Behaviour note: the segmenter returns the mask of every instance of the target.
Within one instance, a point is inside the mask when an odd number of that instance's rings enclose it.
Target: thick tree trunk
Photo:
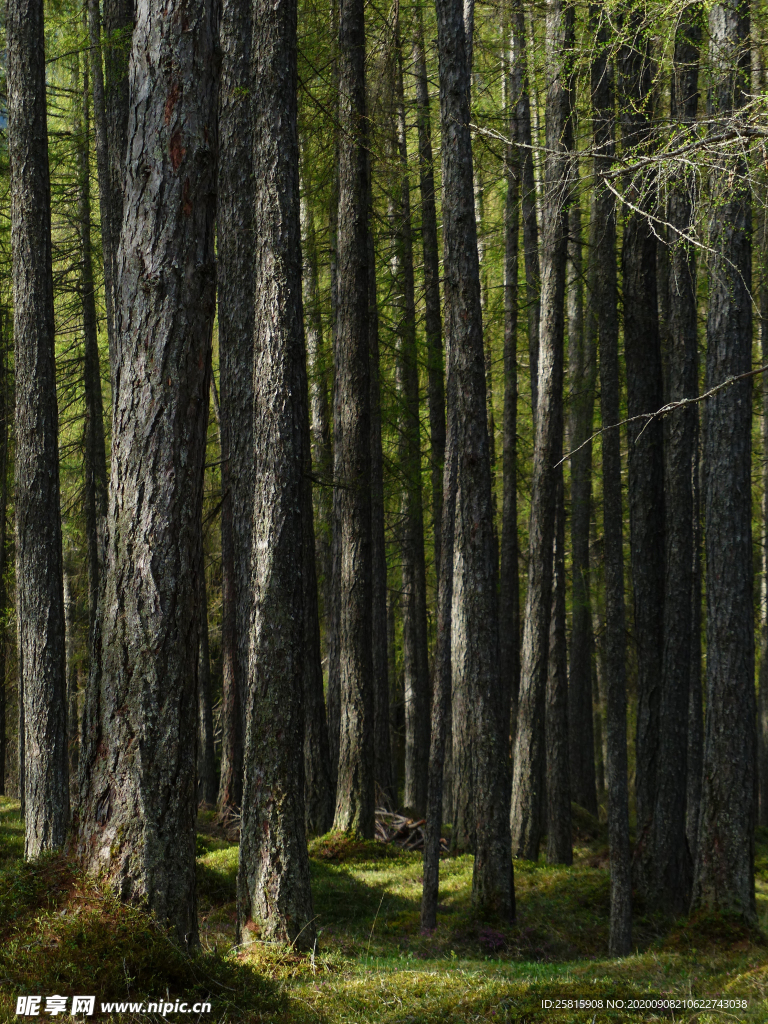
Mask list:
[[[5,580],[6,556],[6,516],[8,496],[7,479],[8,457],[8,420],[10,412],[7,390],[8,383],[7,350],[10,317],[7,309],[0,306],[0,614],[5,614],[7,599]],[[0,795],[5,795],[6,789],[7,724],[6,669],[6,637],[5,628],[0,625]]]
[[[394,806],[397,797],[392,778],[392,756],[389,731],[389,685],[387,619],[387,565],[385,531],[381,395],[381,369],[379,351],[379,325],[376,276],[376,256],[372,217],[371,168],[369,155],[368,170],[368,268],[370,391],[371,415],[370,458],[371,474],[372,614],[371,625],[374,716],[374,781],[384,799]]]
[[[544,806],[545,738],[545,700],[547,679],[557,483],[559,470],[554,469],[562,452],[564,307],[567,251],[567,208],[571,177],[567,160],[573,144],[571,82],[565,56],[574,46],[574,7],[559,0],[549,0],[547,11],[547,150],[541,260],[542,272],[539,385],[531,497],[529,569],[525,616],[519,708],[515,743],[511,814],[512,848],[516,857],[537,860]]]
[[[705,435],[705,525],[707,568],[707,694],[702,797],[692,905],[732,912],[752,923],[757,921],[754,886],[755,760],[755,720],[751,516],[751,381],[742,382],[720,392],[708,401]],[[710,389],[732,376],[748,372],[751,367],[752,322],[751,299],[751,206],[745,166],[740,156],[734,154],[712,180],[717,200],[710,217],[709,234],[710,255],[706,385]],[[711,118],[727,118],[745,104],[749,70],[749,7],[743,0],[713,5],[709,17],[713,74],[708,113]]]
[[[439,279],[439,259],[430,109],[429,84],[427,74],[422,10],[420,5],[416,13],[416,36],[414,48],[414,69],[416,89],[421,209],[421,227],[424,274],[425,329],[427,349],[428,389],[428,405],[430,429],[430,453],[432,500],[432,514],[435,580],[439,582],[442,538],[443,469],[446,432],[445,407],[444,364]]]
[[[334,828],[371,838],[374,830],[374,697],[372,681],[372,590],[370,426],[369,289],[368,214],[369,203],[365,90],[365,25],[363,0],[350,0],[341,5],[339,24],[339,116],[338,301],[335,345],[334,448],[335,517],[339,580],[338,593],[338,686],[339,698],[338,771]]]
[[[504,219],[505,254],[504,259],[504,403],[502,441],[503,480],[499,596],[499,666],[503,713],[509,707],[510,737],[514,746],[520,678],[520,614],[517,485],[518,374],[517,359],[519,246],[520,212],[520,173],[519,150],[515,145],[509,145],[505,152],[507,189]],[[509,138],[514,141],[517,133],[517,112],[511,85],[513,49],[510,45],[510,84],[508,90]]]
[[[64,559],[63,582],[65,628],[66,690],[67,714],[67,734],[69,798],[72,803],[76,796],[72,782],[77,779],[79,748],[79,726],[77,710],[77,688],[78,678],[76,648],[76,598],[72,589],[71,573],[67,571],[68,567],[66,563],[71,561],[71,557]]]
[[[659,907],[681,913],[688,907],[693,867],[686,839],[688,716],[691,685],[693,629],[695,511],[694,506],[694,480],[697,469],[697,406],[680,409],[666,418],[664,425],[665,495],[665,568],[664,635],[659,743],[652,839],[652,898]],[[667,324],[669,392],[666,401],[695,398],[698,388],[696,273],[694,248],[681,237],[695,231],[691,185],[684,175],[670,189],[667,212],[670,271],[669,276],[669,307]],[[695,122],[698,100],[698,65],[702,10],[700,6],[686,9],[677,27],[671,99],[671,117],[683,126]]]
[[[58,423],[54,342],[54,324],[43,8],[42,0],[21,0],[8,8],[8,94],[16,401],[15,460],[16,582],[20,693],[23,709],[25,856],[31,859],[63,845],[68,815],[65,649],[61,531],[59,498]]]
[[[763,504],[761,509],[763,528],[763,569],[766,591],[763,602],[763,613],[758,698],[757,764],[758,782],[758,825],[768,828],[768,374],[764,373],[761,378],[763,459]],[[759,293],[761,360],[763,366],[768,365],[768,217],[763,211],[760,238],[760,267],[761,275]]]
[[[131,157],[126,166],[126,216],[118,256],[120,291],[118,309],[120,357],[113,406],[112,456],[102,610],[94,642],[81,754],[80,807],[75,829],[76,851],[87,870],[107,876],[122,898],[140,901],[185,944],[197,942],[195,874],[196,739],[200,525],[209,387],[209,350],[215,303],[215,267],[212,202],[217,158],[215,49],[217,31],[215,6],[207,0],[191,0],[184,18],[169,18],[154,0],[140,0],[130,74],[130,120]]]
[[[631,951],[631,874],[629,832],[626,723],[626,670],[620,431],[620,402],[616,262],[616,214],[614,197],[599,179],[600,173],[610,168],[614,154],[614,90],[608,55],[608,28],[600,8],[593,4],[590,13],[590,25],[597,42],[597,53],[591,67],[591,87],[594,125],[595,171],[595,193],[593,216],[599,228],[595,253],[597,286],[596,293],[598,329],[600,342],[600,398],[603,432],[602,443],[605,602],[605,632],[604,641],[607,699],[605,755],[608,795],[608,817],[610,868],[610,902],[609,953],[613,956],[625,956]]]
[[[693,504],[694,526],[694,540],[692,582],[692,606],[691,665],[689,685],[687,757],[686,834],[692,861],[695,865],[697,846],[702,784],[704,724],[702,697],[702,568],[701,488],[702,464],[700,453],[700,430],[697,425],[695,449]]]
[[[473,902],[480,913],[510,920],[514,915],[514,887],[506,810],[508,722],[501,720],[498,675],[498,628],[489,449],[486,416],[486,396],[476,228],[473,197],[471,138],[469,128],[469,71],[461,0],[439,0],[437,7],[443,171],[443,226],[445,285],[446,337],[452,386],[448,401],[454,400],[455,429],[457,494],[455,520],[451,626],[452,691],[463,701],[471,721],[474,841]]]
[[[221,160],[219,169],[217,221],[219,351],[220,355],[222,489],[222,631],[223,665],[222,755],[218,803],[223,813],[241,807],[242,792],[245,682],[249,657],[251,529],[253,494],[253,386],[254,274],[252,113],[250,103],[251,12],[249,6],[236,0],[224,0],[221,11],[220,36],[222,59],[218,110]]]
[[[90,105],[88,63],[84,60],[82,88],[82,114],[80,123],[79,182],[79,222],[81,253],[81,270],[80,285],[83,316],[84,357],[85,431],[85,492],[84,496],[88,579],[89,637],[93,635],[97,614],[104,529],[107,507],[107,478],[100,363],[91,239],[90,160]]]
[[[248,945],[255,940],[287,942],[300,948],[312,948],[315,938],[304,815],[304,762],[296,753],[304,742],[305,642],[306,633],[303,604],[306,548],[302,519],[311,510],[304,475],[308,465],[307,394],[303,329],[297,104],[297,0],[255,0],[253,5],[251,85],[255,198],[254,232],[259,241],[255,256],[254,396],[253,431],[255,466],[254,476],[252,593],[242,817],[238,879],[238,943]]]
[[[567,295],[568,311],[568,354],[570,405],[567,429],[568,447],[574,454],[570,457],[571,473],[572,623],[568,686],[569,755],[571,791],[574,801],[597,816],[593,719],[592,664],[594,643],[591,612],[589,543],[592,502],[592,441],[597,363],[596,355],[595,244],[601,227],[591,218],[586,323],[583,310],[581,206],[577,196],[569,211]],[[578,186],[578,174],[574,171],[574,179]]]
[[[654,801],[656,791],[660,720],[664,591],[664,496],[663,429],[660,419],[630,423],[627,428],[631,566],[634,597],[634,628],[638,667],[637,692],[636,777],[637,841],[634,860],[639,883],[647,890],[652,883],[651,836]],[[656,277],[656,236],[645,211],[652,211],[657,201],[654,174],[647,170],[634,173],[625,184],[625,198],[631,203],[624,225],[622,259],[624,345],[627,387],[627,410],[630,417],[658,410],[663,402],[663,396]],[[618,76],[623,154],[628,161],[646,154],[651,143],[653,69],[649,43],[639,4],[631,0],[625,30],[629,37],[618,53]]]
[[[402,571],[403,656],[405,693],[405,749],[404,806],[419,818],[426,812],[429,751],[430,707],[423,510],[421,479],[420,415],[413,250],[402,59],[398,22],[396,22],[394,46],[396,145],[398,174],[393,212],[393,252],[392,265],[396,303],[397,377],[399,404],[399,462],[403,481],[401,499],[400,540]]]
[[[534,421],[538,402],[538,376],[541,281],[539,262],[539,243],[537,217],[537,205],[532,138],[525,18],[521,0],[515,0],[512,16],[512,38],[513,52],[512,75],[512,102],[517,104],[517,134],[521,182],[521,212],[522,216],[525,272],[531,399]]]
[[[197,788],[197,801],[213,806],[217,797],[217,781],[215,769],[214,736],[211,693],[211,679],[209,645],[207,589],[204,568],[204,558],[201,559],[198,596],[199,601],[198,612],[198,672],[197,685],[198,719]]]
[[[571,864],[573,860],[571,829],[571,806],[568,737],[568,710],[566,626],[565,519],[564,490],[561,465],[558,470],[555,538],[554,545],[552,610],[550,623],[545,722],[546,737],[547,859],[548,864]]]

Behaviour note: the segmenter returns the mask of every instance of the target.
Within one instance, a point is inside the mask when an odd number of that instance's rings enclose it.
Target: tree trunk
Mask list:
[[[569,756],[572,799],[595,816],[598,812],[594,752],[592,666],[594,642],[591,611],[589,542],[592,505],[592,440],[597,364],[596,354],[595,249],[601,228],[592,213],[590,220],[589,274],[586,323],[583,313],[581,206],[578,195],[569,211],[567,295],[568,311],[568,355],[570,402],[567,432],[571,469],[572,624],[568,687]],[[574,179],[578,187],[578,174],[575,170]]]
[[[519,149],[514,145],[508,145],[505,152],[507,189],[504,219],[505,254],[504,259],[504,402],[502,444],[503,475],[501,549],[499,591],[499,670],[503,709],[509,708],[510,736],[514,746],[520,678],[520,614],[517,488],[518,373],[517,360],[519,244],[520,212],[520,172]],[[511,81],[514,49],[510,38],[510,56],[508,96],[509,138],[514,140],[517,133],[517,113]]]
[[[77,709],[77,689],[78,675],[76,659],[76,598],[72,589],[71,573],[67,571],[66,563],[63,570],[63,584],[65,627],[66,693],[67,709],[67,733],[69,796],[71,803],[76,796],[72,782],[77,779],[79,746],[79,727]],[[71,562],[71,548],[69,557],[64,562]]]
[[[757,764],[758,782],[758,825],[768,828],[768,596],[764,599],[758,696]],[[768,365],[768,217],[763,210],[760,238],[760,268],[761,274],[759,292],[761,360],[763,366]],[[763,504],[761,509],[763,526],[763,571],[768,595],[768,374],[761,376],[763,461]]]
[[[223,671],[222,758],[218,803],[223,813],[240,807],[242,800],[244,705],[249,649],[253,479],[253,409],[254,269],[252,116],[250,102],[251,13],[249,6],[236,0],[224,0],[221,11],[220,36],[222,59],[218,111],[221,155],[217,196],[219,353],[220,357],[222,493],[222,637]]]
[[[297,0],[256,0],[253,6],[251,88],[255,198],[254,233],[259,242],[255,255],[254,388],[253,435],[255,459],[252,550],[256,553],[251,570],[252,593],[242,817],[238,879],[238,942],[249,946],[254,940],[286,942],[301,948],[312,948],[315,938],[304,815],[304,762],[296,753],[304,742],[305,638],[303,587],[306,548],[302,519],[311,510],[304,475],[308,463],[307,394],[303,329],[297,104]]]
[[[186,8],[188,20],[164,17],[155,0],[140,0],[135,45],[132,51],[129,136],[134,140],[126,170],[126,217],[118,255],[120,364],[113,404],[112,458],[101,622],[95,636],[81,751],[80,808],[75,827],[75,849],[85,867],[110,879],[122,899],[140,901],[186,945],[197,939],[195,872],[196,742],[200,524],[207,426],[211,330],[215,306],[215,269],[212,195],[217,157],[215,44],[217,31],[215,6],[207,0],[193,0]]]
[[[384,800],[395,806],[397,795],[392,778],[392,756],[389,731],[389,681],[387,625],[387,570],[383,468],[381,395],[381,369],[379,351],[379,322],[377,300],[375,241],[373,232],[370,154],[367,170],[369,227],[367,242],[368,250],[369,348],[370,370],[371,433],[370,442],[371,492],[372,594],[371,644],[372,648],[374,719],[374,781]]]
[[[702,795],[692,908],[708,907],[737,914],[752,924],[757,921],[754,886],[755,762],[755,719],[751,515],[751,380],[720,391],[708,401],[705,435],[705,526],[707,569],[707,696]],[[723,168],[712,175],[716,200],[709,222],[710,261],[706,383],[708,389],[751,368],[752,323],[751,304],[751,210],[747,170],[740,155],[722,158]],[[714,4],[709,15],[713,75],[707,112],[711,118],[726,119],[745,104],[749,78],[749,9],[745,1]]]
[[[16,399],[15,466],[16,572],[20,694],[23,701],[24,763],[25,858],[33,859],[64,844],[68,813],[65,648],[62,551],[59,495],[58,426],[54,340],[54,323],[43,6],[41,0],[23,0],[8,7],[8,100]]]
[[[372,638],[371,449],[368,212],[369,201],[365,91],[365,24],[363,0],[352,0],[341,6],[339,24],[339,97],[340,109],[338,243],[338,304],[335,344],[334,443],[335,514],[337,525],[339,586],[337,592],[338,608],[339,708],[338,771],[334,828],[371,839],[374,829],[374,696],[372,682]]]
[[[538,403],[539,332],[541,279],[539,265],[539,241],[538,234],[536,188],[534,174],[534,156],[532,146],[531,116],[526,48],[525,17],[521,0],[515,0],[512,16],[513,63],[512,68],[512,97],[516,107],[518,149],[521,172],[521,206],[524,250],[531,400],[534,422]]]
[[[698,828],[701,798],[703,761],[703,731],[704,719],[702,701],[702,569],[701,564],[702,542],[701,511],[701,493],[702,463],[700,451],[700,430],[697,423],[695,450],[693,501],[694,517],[694,539],[692,585],[692,625],[691,664],[688,709],[687,772],[686,818],[686,835],[692,861],[695,865],[698,840]]]
[[[570,188],[569,153],[573,145],[572,112],[572,85],[564,56],[574,46],[574,7],[559,0],[549,0],[547,10],[547,150],[541,260],[542,272],[539,384],[531,496],[529,571],[524,630],[520,694],[515,745],[511,812],[512,848],[516,857],[537,860],[543,814],[544,778],[546,756],[544,719],[548,661],[555,515],[558,472],[555,468],[562,450],[564,306],[567,251],[567,207]]]
[[[422,9],[419,5],[416,14],[416,36],[413,55],[416,92],[420,182],[422,247],[424,271],[425,330],[427,351],[428,387],[427,401],[430,427],[430,455],[432,498],[432,517],[435,579],[439,581],[442,538],[443,469],[446,431],[445,411],[444,364],[439,279],[439,260],[433,156],[431,140],[431,126],[429,84],[427,74]]]
[[[216,802],[217,794],[217,781],[215,769],[214,737],[211,692],[211,680],[209,646],[207,591],[203,556],[201,560],[199,586],[198,677],[197,682],[198,722],[197,801],[213,806]]]
[[[688,717],[692,664],[694,577],[694,477],[697,470],[697,406],[677,410],[664,421],[665,497],[665,567],[664,634],[659,748],[652,839],[652,897],[657,906],[680,913],[688,908],[693,867],[686,839]],[[682,177],[669,192],[667,215],[670,252],[668,335],[668,402],[694,398],[698,390],[696,267],[693,247],[681,237],[694,231],[692,181]],[[686,8],[677,27],[671,98],[671,118],[683,126],[695,123],[698,101],[698,70],[701,6]]]
[[[6,521],[8,496],[7,481],[8,455],[8,420],[10,411],[7,390],[8,385],[7,348],[8,341],[9,311],[0,305],[0,615],[5,615],[7,598],[5,582],[6,554]],[[5,795],[6,790],[7,722],[6,674],[6,638],[5,627],[0,623],[0,795]]]
[[[397,376],[399,407],[399,461],[402,478],[400,537],[402,568],[403,655],[405,692],[405,753],[404,806],[419,818],[426,812],[429,751],[430,707],[423,510],[421,480],[420,420],[414,270],[402,57],[398,17],[395,27],[394,54],[397,178],[393,208],[393,257],[391,261],[396,304]]]
[[[558,468],[555,539],[554,547],[552,609],[550,624],[545,720],[546,740],[547,858],[549,864],[571,864],[573,860],[571,829],[571,806],[568,740],[568,698],[566,632],[565,515],[562,468]]]
[[[659,746],[664,590],[664,499],[663,427],[660,419],[630,423],[627,428],[631,566],[634,597],[634,628],[638,666],[637,693],[636,773],[637,840],[635,862],[639,882],[647,891],[651,883],[651,833]],[[658,320],[656,274],[656,237],[646,213],[655,210],[656,192],[654,173],[647,170],[634,173],[625,184],[625,197],[635,208],[628,208],[624,227],[622,255],[627,409],[629,417],[658,410],[663,402],[660,337]],[[627,161],[646,155],[651,143],[653,68],[641,8],[632,0],[625,30],[630,36],[619,52],[618,71],[623,154]]]
[[[80,285],[83,316],[84,359],[85,429],[85,492],[84,496],[88,576],[89,642],[93,634],[97,615],[104,528],[107,508],[107,478],[100,363],[91,239],[90,167],[90,107],[88,61],[83,64],[81,135],[79,158],[79,222],[81,253],[81,272]]]
[[[437,7],[443,170],[443,217],[446,331],[450,378],[454,381],[448,402],[454,401],[455,428],[457,493],[454,544],[451,631],[452,690],[468,712],[471,725],[474,838],[473,902],[479,913],[509,920],[514,916],[514,889],[506,808],[508,723],[501,721],[498,670],[498,628],[489,447],[487,427],[485,375],[476,226],[474,215],[471,137],[469,127],[469,70],[461,0],[439,0]],[[457,766],[454,759],[454,784],[458,787]]]
[[[595,168],[595,196],[592,216],[601,228],[595,253],[597,285],[596,296],[600,354],[600,398],[603,433],[602,442],[605,603],[605,673],[607,677],[606,759],[610,869],[609,955],[625,956],[631,951],[631,874],[629,832],[626,725],[626,667],[620,435],[620,400],[616,264],[616,217],[614,196],[600,181],[599,175],[611,166],[614,155],[614,90],[608,54],[608,27],[599,7],[593,4],[590,11],[590,26],[597,43],[597,52],[591,68],[591,86],[594,126]]]

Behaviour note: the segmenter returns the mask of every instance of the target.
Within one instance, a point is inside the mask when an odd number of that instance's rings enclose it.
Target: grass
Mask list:
[[[193,957],[183,954],[142,910],[125,906],[93,880],[83,878],[61,858],[48,858],[33,866],[22,863],[23,839],[17,804],[0,798],[0,1021],[14,1020],[17,994],[97,994],[97,1001],[160,998],[211,999],[213,1012],[202,1020],[311,1024],[447,1024],[508,1021],[523,1024],[589,1024],[670,1020],[672,1016],[653,1009],[637,1012],[605,1007],[606,1000],[655,995],[749,1000],[748,1008],[675,1011],[674,1020],[692,1024],[732,1021],[763,1024],[768,1020],[768,950],[760,933],[713,914],[675,921],[648,913],[639,901],[634,908],[635,954],[620,961],[607,959],[608,880],[604,826],[578,813],[574,865],[568,869],[527,862],[515,862],[518,915],[515,927],[488,926],[474,919],[470,900],[472,857],[446,858],[442,863],[438,929],[430,936],[420,933],[421,855],[332,834],[310,842],[314,904],[319,934],[318,949],[308,955],[261,944],[240,952],[234,945],[237,848],[216,832],[209,813],[201,813],[198,841],[198,891],[201,951]],[[761,925],[768,930],[768,831],[757,835],[757,892]],[[558,998],[604,1002],[590,1009],[541,1006]]]

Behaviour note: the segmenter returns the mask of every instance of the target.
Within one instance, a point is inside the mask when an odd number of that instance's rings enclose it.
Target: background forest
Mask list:
[[[640,0],[401,4],[185,0],[166,9],[155,0],[11,0],[0,37],[0,790],[0,866],[17,896],[0,901],[0,973],[16,992],[76,990],[86,966],[104,956],[103,994],[123,996],[100,942],[121,950],[129,992],[165,987],[156,944],[172,936],[171,990],[237,991],[221,1014],[268,1020],[359,1020],[537,1020],[546,994],[730,993],[737,1019],[763,1020],[768,808],[768,95],[765,3]],[[43,966],[16,939],[34,919],[44,948],[84,950]],[[78,899],[90,908],[77,936],[55,919]],[[374,960],[382,991],[362,994]],[[423,973],[400,960],[434,960]],[[683,1020],[711,1019],[692,1005]]]

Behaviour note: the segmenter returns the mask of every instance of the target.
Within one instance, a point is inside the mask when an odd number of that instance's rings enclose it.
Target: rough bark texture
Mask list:
[[[600,228],[591,217],[587,314],[585,323],[583,308],[581,207],[578,198],[569,211],[567,294],[568,316],[568,357],[570,406],[567,426],[568,448],[574,453],[571,457],[571,536],[572,588],[571,593],[572,625],[569,657],[568,706],[570,779],[572,799],[597,816],[597,802],[594,749],[592,679],[593,641],[591,606],[589,540],[592,503],[592,434],[597,370],[594,242]]]
[[[513,7],[512,26],[513,59],[512,68],[512,102],[516,104],[518,152],[521,170],[521,212],[522,216],[525,272],[531,399],[534,421],[538,402],[538,375],[541,281],[539,263],[539,246],[532,141],[531,116],[526,48],[526,29],[522,3],[517,0]]]
[[[547,863],[571,865],[573,859],[571,828],[571,806],[568,737],[568,700],[566,632],[565,513],[562,464],[558,471],[555,539],[554,544],[552,608],[550,624],[548,668],[546,690],[545,729],[546,733]]]
[[[617,427],[602,434],[605,606],[604,656],[607,694],[605,766],[607,778],[610,881],[609,953],[614,956],[624,956],[631,951],[631,876],[629,833],[626,724],[626,671],[620,432]],[[596,293],[600,354],[600,402],[603,429],[619,423],[620,417],[620,398],[616,270],[616,220],[615,201],[608,189],[596,180],[593,215],[600,226],[595,253],[597,286]],[[595,178],[612,164],[614,153],[614,103],[612,73],[608,60],[608,27],[598,7],[593,5],[590,12],[590,24],[597,41],[597,52],[590,71],[594,124]]]
[[[305,633],[303,590],[305,547],[302,520],[309,507],[304,477],[307,436],[301,265],[298,132],[297,127],[297,0],[254,0],[252,31],[251,96],[255,196],[254,231],[259,240],[255,255],[254,388],[253,433],[255,457],[251,583],[252,592],[242,816],[238,881],[238,942],[248,945],[255,939],[286,942],[301,948],[312,948],[315,938],[304,815],[304,761],[296,755],[304,741]]]
[[[105,873],[123,899],[140,900],[187,945],[196,942],[195,843],[198,620],[197,570],[200,563],[200,526],[209,383],[209,350],[216,295],[213,222],[216,157],[216,11],[209,0],[190,0],[182,10],[140,0],[130,72],[129,158],[126,168],[126,216],[118,256],[120,290],[117,310],[120,353],[113,407],[112,463],[101,618],[93,644],[92,673],[84,719],[79,812],[74,834],[75,851],[88,871]]]
[[[217,781],[215,767],[214,738],[211,693],[211,679],[209,645],[207,591],[204,571],[201,564],[199,579],[198,666],[197,688],[198,716],[197,789],[197,801],[213,806],[216,802],[217,794]]]
[[[0,614],[5,612],[7,600],[5,581],[6,555],[6,515],[8,496],[7,480],[8,460],[8,422],[10,411],[7,391],[8,387],[7,350],[10,317],[7,309],[0,307]],[[7,748],[6,650],[6,635],[4,627],[0,627],[0,795],[5,795],[5,775]]]
[[[692,861],[695,865],[697,846],[702,784],[704,724],[702,686],[702,561],[701,489],[702,465],[700,446],[701,430],[697,427],[696,447],[696,460],[693,468],[694,478],[694,540],[692,582],[692,611],[691,666],[689,685],[688,718],[686,818],[686,835]]]
[[[252,504],[253,500],[253,405],[254,275],[252,111],[250,101],[251,12],[249,6],[236,0],[222,0],[220,38],[222,57],[218,115],[221,153],[217,207],[218,307],[221,407],[222,509],[222,638],[223,670],[222,759],[218,802],[223,811],[241,806],[245,679],[248,665]]]
[[[505,249],[504,262],[504,406],[502,426],[502,454],[503,470],[499,597],[499,665],[502,709],[508,708],[512,745],[515,738],[520,676],[520,613],[517,493],[517,438],[518,378],[517,355],[520,200],[520,169],[519,152],[516,146],[510,144],[505,153],[507,186],[504,228]],[[515,140],[517,128],[516,106],[509,81],[509,139]],[[510,59],[515,55],[511,47]]]
[[[705,523],[707,570],[707,694],[702,797],[692,905],[736,913],[751,923],[756,921],[754,884],[755,724],[750,465],[751,451],[751,382],[747,381],[721,391],[708,402],[705,435]],[[751,205],[744,164],[735,156],[730,165],[712,177],[718,201],[711,214],[709,228],[710,257],[706,384],[709,389],[731,376],[748,372],[751,366]],[[745,103],[749,69],[749,6],[742,0],[712,6],[709,16],[713,78],[708,103],[710,117],[726,117]]]
[[[419,388],[413,249],[402,58],[398,23],[396,23],[394,53],[397,174],[396,195],[393,207],[393,257],[391,261],[396,305],[397,365],[396,369],[399,404],[399,462],[402,479],[400,538],[402,573],[403,657],[405,696],[405,765],[403,805],[420,818],[426,812],[430,717],[430,689],[428,655],[426,581],[421,471]]]
[[[768,384],[768,375],[763,374],[761,380],[762,413],[763,417],[762,434],[764,459],[762,520],[763,528],[763,568],[766,590],[763,601],[763,612],[758,700],[757,762],[758,784],[758,824],[763,827],[768,826],[768,456]],[[763,211],[760,238],[760,264],[761,276],[759,292],[761,360],[763,366],[768,365],[768,242],[768,217]]]
[[[374,701],[372,673],[372,593],[370,425],[368,193],[365,90],[365,25],[363,0],[342,0],[339,21],[339,101],[340,107],[337,315],[335,343],[334,446],[335,519],[338,544],[338,617],[339,699],[338,771],[334,827],[340,830],[372,838],[374,827]]]
[[[430,425],[433,545],[435,579],[439,581],[442,546],[443,471],[446,436],[444,365],[439,279],[439,258],[431,127],[429,84],[427,76],[422,10],[419,5],[416,16],[417,22],[414,50],[414,69],[416,89],[421,208],[421,233],[424,273],[425,334],[427,347],[428,393],[427,399]]]
[[[627,427],[631,565],[634,599],[634,631],[638,662],[637,695],[636,778],[637,841],[634,859],[638,880],[647,891],[653,871],[649,861],[659,742],[664,591],[664,498],[663,429],[661,420],[631,422]],[[656,266],[656,238],[651,223],[643,212],[654,209],[657,195],[652,171],[634,173],[625,185],[625,197],[636,209],[628,208],[623,233],[622,266],[624,345],[627,387],[627,409],[629,417],[658,410],[663,402],[660,340],[657,305]],[[629,38],[620,50],[617,61],[622,149],[626,160],[634,160],[647,153],[651,140],[653,70],[647,26],[643,23],[640,5],[631,0],[625,31]]]
[[[54,322],[43,11],[42,0],[22,0],[8,8],[8,94],[16,400],[15,441],[16,590],[19,655],[20,702],[23,706],[25,857],[32,858],[63,845],[68,817],[68,791],[62,546],[59,501],[58,422],[54,344]]]
[[[559,0],[550,0],[547,7],[547,83],[545,191],[541,256],[542,278],[539,385],[531,494],[529,569],[525,614],[519,706],[515,743],[511,814],[512,848],[516,857],[537,860],[544,806],[545,738],[545,699],[547,679],[554,535],[558,471],[554,469],[562,451],[564,307],[567,248],[567,202],[570,180],[568,156],[573,144],[571,84],[566,55],[574,44],[574,7]]]
[[[454,383],[448,400],[455,399],[455,422],[457,454],[457,485],[451,618],[451,664],[453,693],[461,696],[470,715],[472,746],[474,861],[473,900],[480,913],[508,920],[514,916],[514,889],[505,798],[507,791],[507,725],[499,714],[497,603],[496,597],[489,447],[487,430],[485,376],[476,228],[474,214],[471,137],[469,130],[469,73],[461,0],[439,0],[437,7],[443,173],[443,223],[446,331],[450,376]],[[454,759],[454,786],[458,784],[458,767]]]
[[[680,913],[688,907],[692,877],[692,862],[686,839],[688,717],[692,664],[694,579],[694,481],[697,468],[697,407],[693,405],[667,417],[664,424],[665,516],[665,572],[664,629],[659,749],[652,836],[653,900],[658,906]],[[669,389],[666,402],[696,397],[698,386],[696,271],[694,251],[680,236],[694,231],[692,181],[683,179],[670,190],[667,209],[669,256],[667,340]],[[687,7],[677,28],[671,99],[671,118],[685,125],[695,121],[698,101],[698,60],[701,31],[701,6]]]

